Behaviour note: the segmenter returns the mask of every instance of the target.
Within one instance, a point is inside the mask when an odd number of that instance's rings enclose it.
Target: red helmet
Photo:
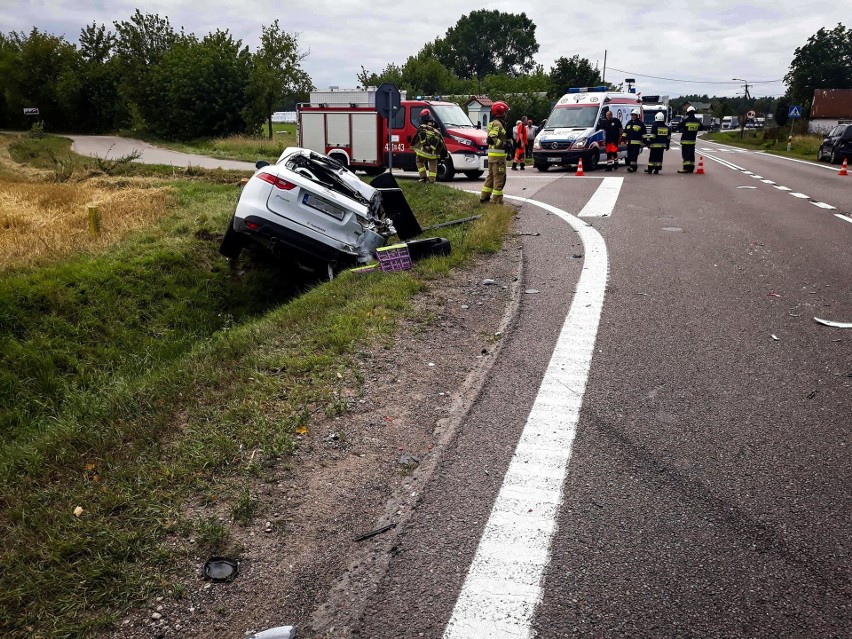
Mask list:
[[[502,101],[498,101],[493,104],[491,108],[491,112],[494,117],[501,117],[506,114],[509,109],[508,105]]]
[[[430,121],[431,119],[431,113],[429,109],[425,108],[421,110],[420,115],[421,121]]]

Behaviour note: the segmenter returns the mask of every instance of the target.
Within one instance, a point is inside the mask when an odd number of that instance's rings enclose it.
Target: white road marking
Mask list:
[[[578,215],[580,217],[607,217],[612,213],[624,181],[624,177],[606,177]]]
[[[750,171],[743,171],[744,174],[752,176],[753,175],[755,175]]]
[[[820,208],[831,210],[836,210],[836,207],[826,203],[815,201],[811,201],[811,203]]]
[[[790,191],[793,190],[785,186],[776,185],[774,188],[775,188],[782,191]]]
[[[504,197],[540,207],[560,217],[578,233],[584,248],[583,270],[576,287],[576,292],[518,444],[443,637],[447,639],[529,639],[532,635],[531,620],[542,596],[542,579],[550,558],[550,544],[556,528],[556,517],[563,498],[562,489],[570,458],[600,320],[608,275],[608,259],[606,246],[600,234],[587,223],[551,205],[520,197],[504,195]]]
[[[835,217],[837,217],[842,220],[847,222],[852,223],[852,218],[845,216],[841,214],[835,214]]]
[[[757,175],[752,173],[750,176],[751,177],[755,179],[759,179],[762,180],[764,179],[763,176]]]
[[[802,199],[810,199],[810,197],[805,194],[796,192],[789,192],[791,193],[788,193],[794,197]]]
[[[766,179],[761,180],[763,183],[771,185],[775,185],[776,184],[774,181]]]

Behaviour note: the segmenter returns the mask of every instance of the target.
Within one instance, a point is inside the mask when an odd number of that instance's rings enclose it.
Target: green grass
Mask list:
[[[814,161],[823,138],[819,136],[806,134],[798,134],[793,136],[790,152],[786,150],[789,130],[783,127],[760,130],[744,130],[742,138],[739,131],[727,131],[704,134],[703,138],[739,147],[760,150],[779,155]]]
[[[274,162],[285,148],[297,145],[296,124],[280,123],[272,123],[273,133],[271,140],[268,136],[268,129],[264,126],[262,135],[234,135],[226,138],[206,139],[181,143],[152,139],[150,141],[160,146],[181,152],[205,155],[221,159],[227,159],[253,162],[259,160]]]
[[[0,283],[0,530],[5,585],[0,591],[0,637],[89,637],[150,595],[176,596],[180,589],[169,569],[182,557],[195,556],[199,551],[236,553],[222,509],[239,525],[251,520],[262,508],[238,480],[243,475],[255,475],[295,450],[294,429],[311,423],[313,417],[347,410],[342,389],[360,383],[351,357],[364,343],[386,340],[410,314],[412,296],[476,254],[497,250],[514,214],[513,209],[498,206],[474,207],[477,198],[439,185],[401,184],[423,226],[483,212],[476,222],[440,230],[454,244],[451,256],[426,260],[410,272],[357,276],[347,273],[319,286],[292,280],[289,273],[247,262],[238,276],[217,253],[221,233],[234,205],[235,187],[218,184],[217,172],[202,172],[191,180],[174,180],[175,206],[160,222],[114,248],[44,267],[5,272]],[[189,550],[169,543],[176,533],[197,538],[199,545]],[[186,503],[199,515],[186,516]]]

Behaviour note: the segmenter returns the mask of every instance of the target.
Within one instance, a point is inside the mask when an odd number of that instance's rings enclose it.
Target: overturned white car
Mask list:
[[[335,160],[308,149],[288,147],[274,165],[258,161],[258,169],[241,190],[234,214],[225,232],[219,253],[236,260],[245,246],[262,247],[304,269],[332,273],[336,270],[370,262],[376,249],[384,245],[390,236],[397,234],[404,240],[419,235],[421,229],[392,175],[384,173],[368,185]]]

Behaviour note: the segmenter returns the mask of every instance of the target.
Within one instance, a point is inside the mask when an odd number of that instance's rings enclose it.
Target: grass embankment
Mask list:
[[[288,280],[291,275],[247,262],[235,272],[216,251],[238,187],[224,184],[221,171],[174,179],[151,178],[141,187],[128,178],[70,176],[80,190],[53,181],[51,170],[9,178],[12,165],[5,160],[1,190],[22,193],[0,212],[0,219],[13,219],[23,201],[33,229],[48,227],[40,218],[65,219],[70,230],[52,237],[56,250],[33,260],[23,252],[0,268],[0,529],[5,586],[0,591],[0,636],[14,638],[81,637],[93,634],[127,608],[154,594],[179,597],[182,591],[168,569],[186,549],[172,542],[175,534],[197,539],[192,554],[239,552],[229,541],[229,527],[252,517],[255,501],[236,480],[245,475],[261,476],[293,450],[295,430],[308,425],[315,415],[346,412],[348,394],[360,384],[351,355],[368,341],[387,339],[411,311],[410,299],[451,268],[479,253],[497,250],[511,221],[513,209],[488,205],[476,223],[442,229],[454,245],[451,256],[426,260],[410,272],[341,277],[314,287]],[[475,197],[444,187],[407,183],[401,185],[422,225],[469,216]],[[74,213],[89,197],[103,202],[102,233],[113,239],[100,243],[80,244],[85,219]],[[108,214],[110,195],[131,191],[145,214],[118,207]],[[9,247],[22,228],[20,221],[0,226],[0,239]],[[68,212],[56,214],[61,202],[68,202]],[[136,220],[122,227],[124,216]]]
[[[716,132],[703,135],[704,139],[711,140],[740,147],[766,151],[766,152],[800,159],[816,161],[818,149],[824,137],[814,135],[800,134],[792,136],[791,151],[786,151],[789,131],[779,128],[762,130],[745,130],[740,138],[740,130],[732,131]]]

